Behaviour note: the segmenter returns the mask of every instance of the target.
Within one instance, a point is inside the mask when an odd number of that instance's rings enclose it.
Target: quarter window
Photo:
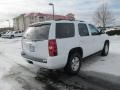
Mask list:
[[[57,23],[56,26],[56,38],[60,38],[58,39],[63,38],[73,37],[75,33],[75,28],[73,23]]]
[[[80,23],[79,25],[78,23],[79,32],[80,36],[89,36],[88,28],[87,28],[86,24]]]

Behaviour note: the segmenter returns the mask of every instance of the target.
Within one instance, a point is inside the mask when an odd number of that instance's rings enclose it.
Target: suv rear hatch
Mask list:
[[[48,44],[49,32],[51,25],[52,24],[49,23],[45,24],[33,25],[28,28],[23,36],[22,45],[22,46],[24,53],[32,57],[34,57],[40,59],[46,59],[49,55],[48,48]]]

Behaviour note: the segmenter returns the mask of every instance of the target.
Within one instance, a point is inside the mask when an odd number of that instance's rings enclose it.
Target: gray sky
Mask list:
[[[95,10],[104,2],[104,3],[108,3],[110,9],[114,12],[115,16],[116,18],[117,16],[116,23],[117,24],[119,24],[120,22],[120,0],[0,0],[0,27],[8,26],[8,22],[4,20],[10,19],[12,24],[12,18],[13,18],[19,15],[19,14],[33,12],[39,12],[48,13],[52,13],[52,9],[48,4],[49,2],[53,2],[55,5],[55,13],[57,14],[66,15],[68,13],[74,13],[77,19],[84,20],[90,22],[92,21],[92,17]]]

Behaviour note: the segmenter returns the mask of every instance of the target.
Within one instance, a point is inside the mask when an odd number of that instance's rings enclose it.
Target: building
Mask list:
[[[24,18],[25,20],[24,15],[26,14],[21,14],[21,15],[13,19],[13,24],[14,30],[24,30],[25,28],[25,22]]]
[[[19,16],[13,19],[13,24],[14,30],[24,30],[22,31],[26,30],[26,29],[29,25],[33,23],[45,21],[52,20],[53,19],[53,15],[51,14],[37,13],[31,13],[27,14],[22,14]],[[65,16],[61,15],[54,15],[54,19],[57,20],[75,20],[74,15],[75,14],[70,13]]]
[[[14,30],[13,27],[3,27],[5,28],[0,28],[0,32],[12,31]]]

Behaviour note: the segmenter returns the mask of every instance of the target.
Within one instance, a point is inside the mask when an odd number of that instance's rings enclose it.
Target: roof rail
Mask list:
[[[76,20],[74,21],[84,22],[86,22],[81,20]]]
[[[75,20],[63,19],[58,19],[53,21],[60,21],[64,20],[69,21],[75,21]]]
[[[60,21],[64,20],[69,21],[75,21],[84,22],[86,21],[79,20],[75,20],[63,19],[58,19],[53,21]]]
[[[79,21],[82,22],[86,22],[84,21]]]

